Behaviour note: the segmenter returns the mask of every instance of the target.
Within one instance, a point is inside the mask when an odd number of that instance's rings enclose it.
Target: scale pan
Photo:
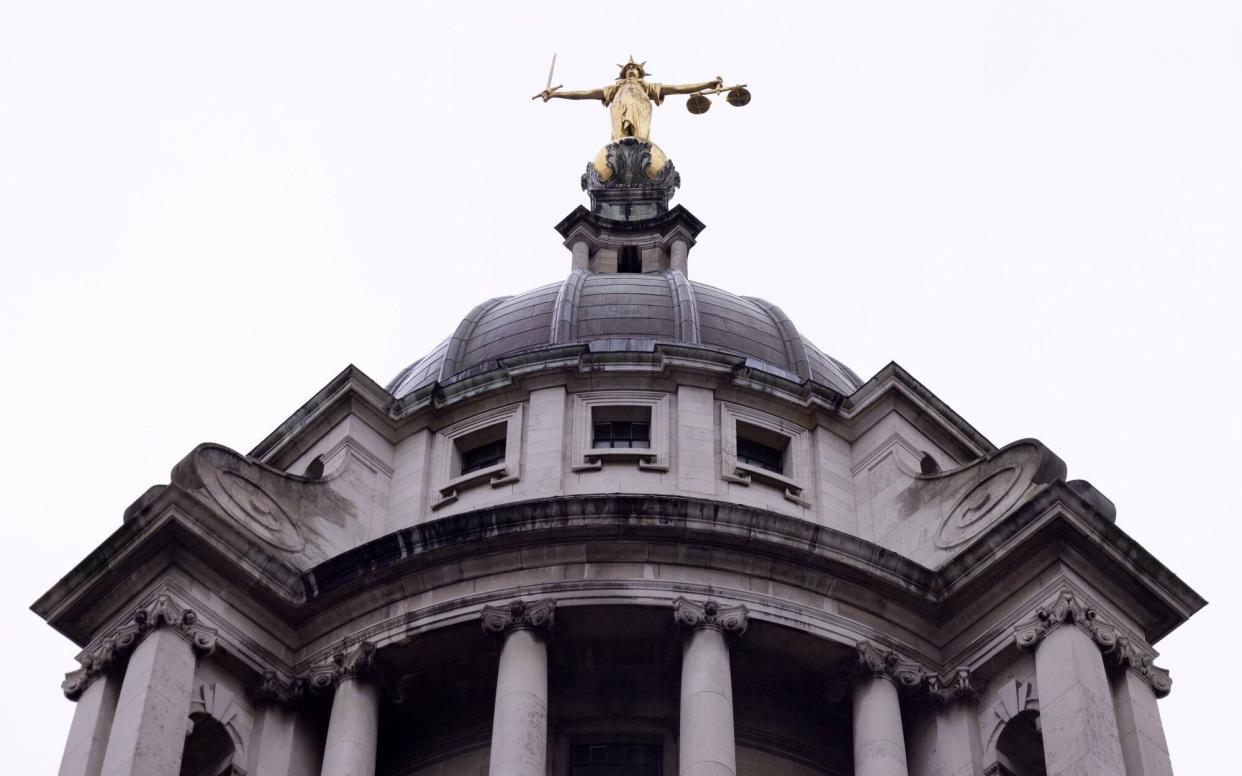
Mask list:
[[[747,105],[751,100],[751,93],[744,87],[739,86],[729,91],[726,98],[729,104],[738,107]]]
[[[690,113],[695,114],[701,114],[707,112],[711,106],[711,101],[705,96],[697,93],[690,96],[687,102],[687,108]]]

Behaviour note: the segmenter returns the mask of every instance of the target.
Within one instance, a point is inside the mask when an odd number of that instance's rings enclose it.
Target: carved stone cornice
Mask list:
[[[505,605],[497,606],[488,605],[483,608],[481,614],[483,631],[490,635],[505,635],[513,631],[523,629],[548,631],[554,623],[555,600],[550,599],[528,602],[521,599],[517,599]]]
[[[1153,665],[1154,651],[1119,632],[1115,626],[1100,618],[1095,610],[1082,601],[1071,590],[1062,590],[1051,605],[1038,607],[1033,618],[1015,627],[1015,642],[1020,649],[1033,650],[1055,628],[1064,625],[1076,626],[1088,634],[1100,649],[1107,663],[1115,667],[1133,671],[1152,687],[1154,693],[1159,697],[1165,697],[1171,689],[1172,682],[1168,671]]]
[[[198,654],[209,654],[215,649],[217,642],[217,631],[200,623],[197,612],[181,606],[167,593],[161,593],[147,604],[135,610],[128,618],[97,642],[78,655],[77,659],[82,668],[66,674],[61,688],[69,699],[76,700],[96,678],[122,663],[145,636],[159,628],[169,628],[186,638]]]
[[[306,686],[315,691],[322,691],[332,688],[349,679],[365,679],[382,684],[383,677],[376,660],[376,645],[369,641],[362,641],[336,652],[328,660],[313,667],[307,673],[304,680]]]
[[[743,604],[724,606],[713,599],[699,602],[680,597],[673,601],[674,620],[681,625],[693,628],[705,628],[717,630],[737,636],[744,634],[748,624],[748,610]]]
[[[307,682],[304,677],[294,677],[287,679],[274,671],[266,670],[261,672],[260,679],[248,688],[248,693],[251,699],[256,705],[267,704],[275,704],[287,707],[295,706],[300,702],[304,695]]]

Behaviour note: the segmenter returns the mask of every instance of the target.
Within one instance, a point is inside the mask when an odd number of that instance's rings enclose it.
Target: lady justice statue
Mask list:
[[[649,142],[652,104],[661,105],[665,96],[677,94],[694,94],[708,90],[722,91],[723,80],[719,77],[711,81],[691,84],[671,85],[646,82],[645,62],[634,62],[632,55],[628,63],[620,66],[620,74],[615,84],[595,89],[571,91],[560,91],[560,87],[551,87],[551,72],[549,76],[548,87],[538,95],[546,102],[553,98],[576,100],[600,100],[610,109],[611,123],[611,141],[615,142],[624,138],[634,138]]]

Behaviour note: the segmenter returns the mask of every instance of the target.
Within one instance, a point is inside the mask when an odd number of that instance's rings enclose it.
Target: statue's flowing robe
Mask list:
[[[612,129],[611,138],[614,142],[624,137],[633,137],[649,141],[652,104],[661,105],[663,97],[661,84],[647,83],[641,79],[627,78],[603,89],[604,94],[603,103],[610,108]]]

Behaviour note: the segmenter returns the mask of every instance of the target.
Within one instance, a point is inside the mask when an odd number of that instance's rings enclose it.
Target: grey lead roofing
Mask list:
[[[576,269],[563,281],[513,296],[487,300],[473,309],[446,341],[402,371],[386,388],[399,399],[432,382],[451,383],[455,377],[479,373],[496,367],[498,358],[547,346],[602,341],[644,340],[698,346],[744,356],[755,366],[796,381],[812,380],[847,396],[863,383],[854,372],[804,339],[781,309],[761,299],[741,297],[702,283],[688,281],[681,272],[670,270],[641,274],[598,274]]]

